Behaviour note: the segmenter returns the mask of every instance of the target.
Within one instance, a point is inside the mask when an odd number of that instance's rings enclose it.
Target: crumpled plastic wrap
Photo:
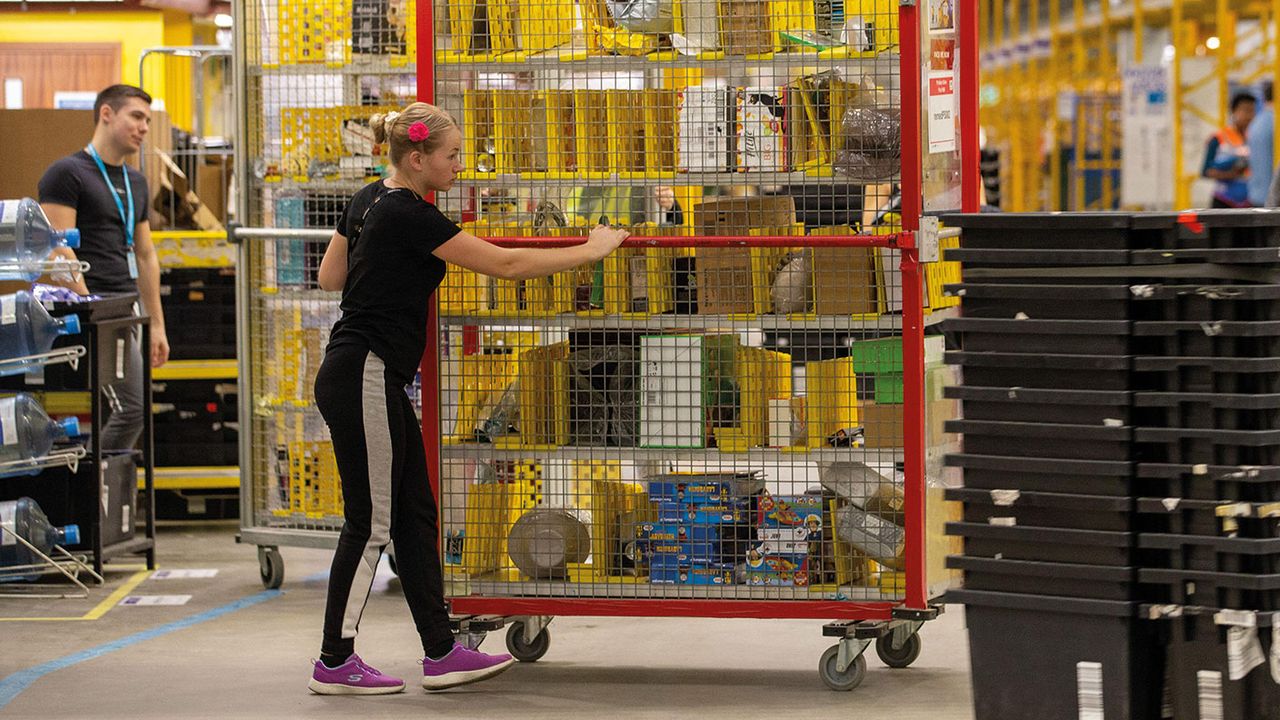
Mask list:
[[[639,406],[637,387],[639,352],[633,347],[606,346],[583,348],[570,353],[566,360],[569,372],[569,430],[572,446],[613,446],[634,447],[637,443],[639,428]]]
[[[809,257],[804,253],[793,253],[788,255],[778,270],[771,289],[771,297],[774,312],[782,314],[804,312],[808,309],[812,294],[812,287]]]
[[[659,34],[672,32],[674,28],[674,9],[670,0],[605,0],[612,19],[621,27],[631,32]]]
[[[889,107],[855,106],[848,109],[841,120],[841,148],[836,154],[833,165],[836,172],[858,182],[869,183],[878,183],[890,181],[898,174],[901,163],[901,122],[899,109]]]

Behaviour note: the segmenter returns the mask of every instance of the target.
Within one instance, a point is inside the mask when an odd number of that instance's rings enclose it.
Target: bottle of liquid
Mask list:
[[[20,393],[12,397],[0,399],[0,464],[33,459],[48,455],[55,441],[79,435],[78,421],[73,417],[57,421],[50,419],[36,400],[30,394]],[[0,477],[25,474],[34,475],[39,473],[38,469],[19,469],[0,467]]]
[[[0,280],[20,280],[35,281],[42,273],[37,264],[47,259],[51,251],[58,247],[79,248],[79,231],[73,228],[65,231],[54,230],[45,214],[37,202],[29,197],[17,200],[0,200]]]
[[[73,314],[60,318],[53,318],[41,303],[37,302],[29,292],[21,291],[12,294],[0,296],[0,361],[46,353],[50,350],[56,337],[61,335],[78,334],[81,330],[78,316]],[[19,374],[32,368],[20,364],[10,363],[0,366],[0,376]]]
[[[16,534],[46,555],[50,555],[53,546],[73,546],[80,543],[79,526],[72,524],[59,528],[52,526],[38,504],[28,496],[19,499],[0,502],[0,569],[37,564],[43,561],[26,546],[17,540]],[[38,574],[5,576],[1,581],[28,581],[37,578]]]

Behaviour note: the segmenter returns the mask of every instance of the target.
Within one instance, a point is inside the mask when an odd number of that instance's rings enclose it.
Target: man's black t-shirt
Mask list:
[[[371,350],[384,362],[393,381],[410,384],[425,352],[428,298],[445,276],[446,264],[431,253],[462,230],[434,206],[409,190],[387,188],[381,180],[361,188],[353,197],[339,220],[337,231],[348,239],[348,270],[340,307],[343,313],[331,332],[330,347],[354,344]]]
[[[69,206],[76,210],[76,226],[80,231],[82,245],[75,251],[78,258],[90,264],[90,270],[84,277],[91,293],[137,292],[137,282],[129,274],[125,228],[112,194],[119,196],[121,206],[127,213],[128,205],[123,179],[127,170],[134,201],[134,225],[146,220],[149,196],[145,176],[133,167],[104,164],[112,187],[108,186],[94,160],[84,149],[57,161],[47,169],[38,184],[39,202]]]

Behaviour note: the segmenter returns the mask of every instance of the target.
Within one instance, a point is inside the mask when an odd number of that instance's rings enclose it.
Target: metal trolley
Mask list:
[[[392,14],[417,19],[399,28],[347,20],[340,10],[314,18],[333,41],[308,55],[290,40],[292,4],[273,17],[253,4],[237,3],[241,113],[242,218],[254,226],[229,231],[239,250],[242,542],[258,545],[264,585],[278,587],[285,573],[278,546],[334,547],[341,522],[341,495],[330,445],[310,390],[337,310],[337,295],[317,290],[314,272],[344,201],[383,162],[360,127],[374,111],[405,105],[407,90],[450,111],[462,128],[464,173],[434,201],[465,229],[494,243],[519,247],[576,244],[598,220],[629,228],[633,237],[603,262],[531,280],[491,278],[454,266],[432,300],[428,351],[415,386],[440,514],[442,560],[457,634],[472,645],[506,625],[508,650],[525,662],[544,656],[554,616],[827,618],[823,633],[837,640],[820,658],[820,676],[833,689],[850,690],[863,681],[870,644],[890,667],[910,666],[920,652],[919,628],[942,610],[933,600],[945,586],[941,454],[945,449],[941,337],[926,338],[928,326],[947,313],[942,287],[959,269],[938,259],[949,240],[926,215],[949,207],[977,210],[976,2],[830,4],[749,0],[641,4],[523,0],[489,4],[482,15],[466,0],[442,4],[393,4]]]

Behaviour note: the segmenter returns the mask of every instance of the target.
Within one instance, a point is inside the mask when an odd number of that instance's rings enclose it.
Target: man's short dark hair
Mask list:
[[[130,98],[138,98],[150,106],[153,98],[147,93],[138,87],[126,84],[116,84],[103,89],[96,97],[93,109],[95,126],[99,121],[101,108],[105,105],[110,107],[114,111],[119,111]]]
[[[1242,103],[1251,103],[1256,105],[1257,100],[1252,93],[1246,91],[1242,91],[1232,95],[1230,103],[1230,109],[1233,113]]]

